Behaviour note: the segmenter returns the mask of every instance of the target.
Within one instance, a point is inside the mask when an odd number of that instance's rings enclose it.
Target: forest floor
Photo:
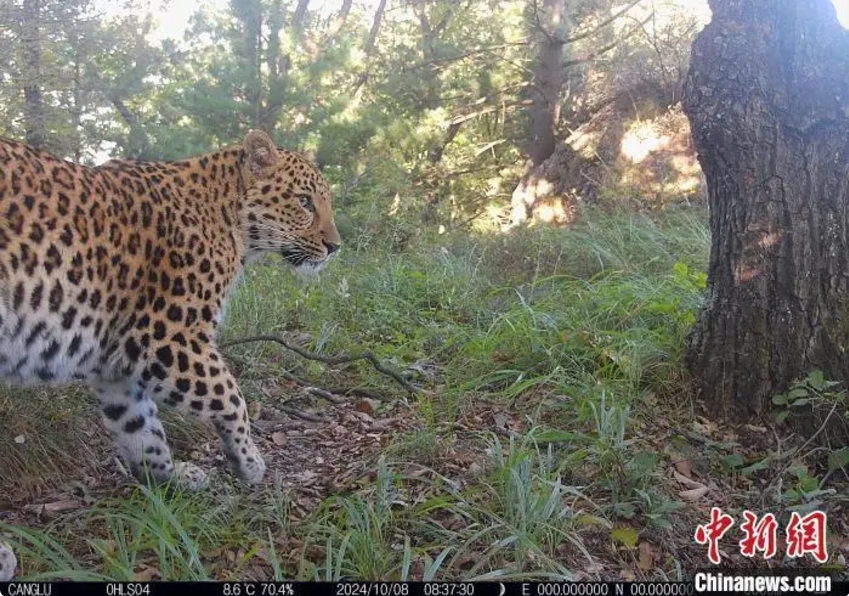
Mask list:
[[[275,261],[250,269],[231,306],[221,342],[268,333],[321,357],[370,351],[387,367],[403,375],[403,385],[365,361],[331,365],[266,341],[223,348],[250,404],[255,435],[269,467],[264,483],[250,490],[225,471],[217,441],[209,430],[165,413],[166,428],[176,454],[212,472],[209,489],[194,494],[140,486],[121,472],[97,419],[95,405],[79,390],[0,391],[1,454],[0,536],[16,549],[22,579],[381,579],[680,579],[708,566],[707,546],[696,544],[693,534],[717,506],[736,522],[720,543],[724,570],[817,567],[812,556],[786,557],[785,528],[793,512],[827,511],[829,562],[819,568],[843,575],[849,550],[848,449],[803,442],[773,416],[757,425],[732,425],[702,416],[689,398],[681,361],[686,335],[703,297],[709,241],[704,212],[685,207],[658,215],[590,213],[570,230],[533,229],[507,235],[427,234],[378,215],[363,218],[362,231],[317,281],[305,287]],[[768,560],[739,553],[744,510],[777,518],[777,556]],[[826,404],[844,400],[845,394],[815,374],[795,387],[792,399],[777,399],[779,418],[801,398]]]

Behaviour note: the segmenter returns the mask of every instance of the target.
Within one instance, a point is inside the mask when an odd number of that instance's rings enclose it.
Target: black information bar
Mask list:
[[[698,591],[694,582],[338,582],[279,582],[0,582],[0,596],[692,596],[700,594],[727,594],[744,593],[732,591],[725,587],[725,591]],[[829,591],[807,592],[802,593],[848,596],[849,582],[830,581]],[[784,589],[774,593],[787,593]]]

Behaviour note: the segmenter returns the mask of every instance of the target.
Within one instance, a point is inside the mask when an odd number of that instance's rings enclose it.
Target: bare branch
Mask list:
[[[380,0],[375,12],[373,21],[366,44],[363,50],[367,59],[370,59],[376,45],[377,36],[381,26],[386,6],[387,0]],[[366,68],[358,77],[353,90],[353,96],[358,96],[363,87],[368,80],[370,73]]]
[[[353,0],[343,0],[341,8],[333,18],[330,25],[321,40],[321,45],[324,45],[332,41],[339,33],[347,21],[352,6]]]
[[[592,29],[568,38],[560,38],[548,31],[542,23],[540,18],[538,5],[536,0],[534,0],[533,5],[534,22],[535,26],[543,35],[549,43],[557,45],[568,45],[595,35],[618,19],[629,11],[642,0],[633,0],[625,6],[604,20]]]
[[[481,54],[485,54],[512,47],[526,46],[529,45],[529,41],[521,41],[501,44],[485,47],[472,49],[466,52],[452,56],[434,58],[405,67],[402,67],[402,70],[408,72],[431,66],[444,64],[462,60],[468,58]]]
[[[292,28],[299,34],[302,32],[304,25],[304,20],[310,0],[299,0],[299,1],[292,16],[291,23]]]
[[[517,100],[504,102],[498,105],[489,105],[477,110],[456,116],[450,121],[450,125],[457,125],[493,112],[499,110],[521,106],[526,106],[534,104],[532,100]]]
[[[564,62],[563,67],[565,68],[593,61],[616,47],[623,42],[629,39],[635,34],[654,16],[653,12],[642,21],[638,21],[638,24],[626,33],[620,36],[613,42],[598,49],[585,57]]]
[[[622,16],[642,0],[632,0],[630,3],[603,21],[591,30],[566,39],[561,42],[564,44],[571,44],[594,35],[611,24],[620,17]]]
[[[317,361],[332,365],[339,365],[364,360],[370,362],[374,369],[382,374],[391,378],[411,393],[424,393],[423,389],[414,385],[405,379],[401,374],[385,365],[369,351],[351,355],[343,354],[332,356],[327,356],[306,350],[290,343],[282,337],[273,335],[257,335],[220,344],[220,349],[248,343],[261,342],[274,342],[294,352],[305,359]]]
[[[325,418],[312,414],[293,409],[285,406],[275,406],[283,412],[293,417],[303,420],[311,422],[321,423],[327,421]]]

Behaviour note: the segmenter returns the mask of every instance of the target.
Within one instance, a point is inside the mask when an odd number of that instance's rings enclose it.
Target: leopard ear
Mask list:
[[[250,130],[246,136],[244,142],[244,148],[246,152],[249,167],[254,174],[260,176],[264,170],[275,163],[278,155],[276,147],[270,137],[265,133],[259,130]]]

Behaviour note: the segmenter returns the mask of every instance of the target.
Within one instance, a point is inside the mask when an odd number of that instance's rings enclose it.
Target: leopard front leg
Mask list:
[[[236,382],[220,355],[203,334],[196,338],[185,337],[179,332],[167,343],[161,343],[151,346],[151,361],[142,372],[142,377],[156,401],[173,407],[196,418],[211,422],[219,435],[224,451],[232,467],[241,479],[251,485],[262,481],[266,464],[250,436],[250,425],[246,405]]]
[[[131,472],[141,481],[152,479],[157,482],[167,482],[172,476],[175,468],[163,428],[158,416],[156,404],[137,382],[130,379],[114,382],[98,382],[90,385],[91,390],[101,403],[104,422],[111,434],[119,455],[129,467]]]

